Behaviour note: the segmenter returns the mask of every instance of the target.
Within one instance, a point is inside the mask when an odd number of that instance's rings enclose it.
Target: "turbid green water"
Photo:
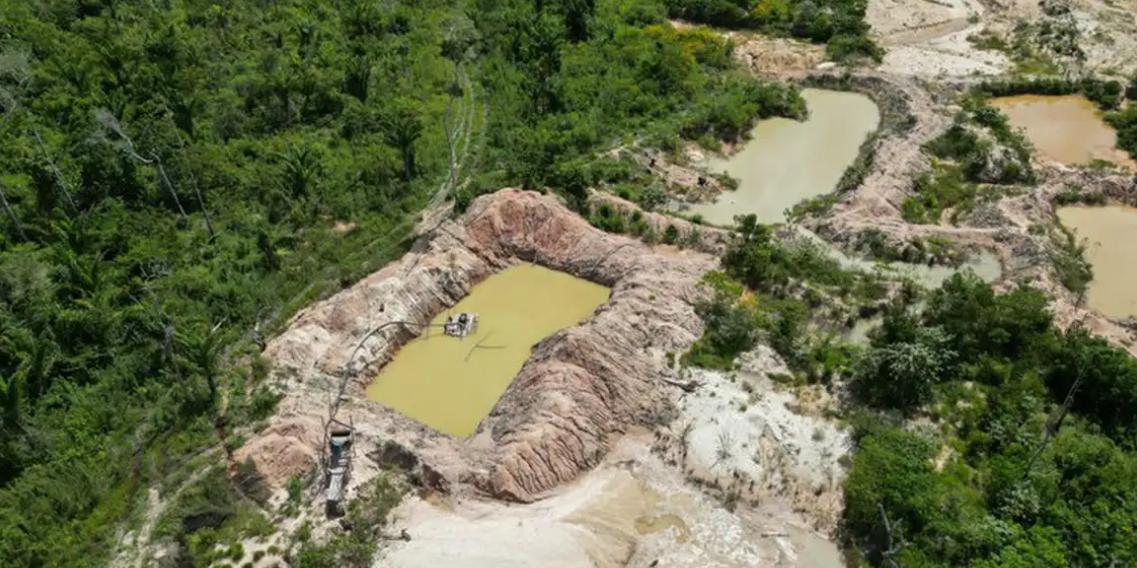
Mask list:
[[[876,268],[886,274],[907,278],[928,289],[937,289],[949,278],[957,273],[968,271],[972,272],[984,282],[993,283],[1002,277],[1002,266],[997,256],[986,250],[973,255],[970,259],[960,266],[956,267],[940,265],[930,266],[921,264],[899,263],[878,263]],[[870,332],[880,326],[883,320],[883,316],[879,314],[868,318],[858,320],[843,333],[844,340],[859,345],[868,345]],[[861,264],[861,269],[869,271],[872,267],[868,261],[857,259]],[[913,307],[917,311],[923,308],[922,300]]]
[[[1057,212],[1062,224],[1073,231],[1078,239],[1087,241],[1086,257],[1093,267],[1094,277],[1089,286],[1087,300],[1091,308],[1108,316],[1120,318],[1137,317],[1137,254],[1132,244],[1137,238],[1137,208],[1121,206],[1095,207],[1071,206],[1060,208]]]
[[[989,251],[984,250],[971,254],[967,261],[959,266],[932,265],[897,262],[881,262],[848,255],[808,230],[797,226],[796,231],[799,236],[821,247],[829,257],[838,262],[843,269],[878,273],[889,278],[906,278],[927,289],[939,288],[946,280],[955,274],[967,271],[972,272],[984,282],[992,283],[1002,278],[1002,266],[998,256]],[[880,314],[868,318],[860,319],[842,333],[843,338],[849,342],[860,345],[868,345],[868,333],[878,327],[882,321]]]
[[[805,121],[775,118],[760,121],[751,132],[751,138],[738,152],[727,158],[710,158],[706,165],[710,171],[724,171],[741,182],[737,190],[724,192],[712,203],[694,205],[691,210],[710,222],[719,225],[730,225],[735,215],[754,213],[762,223],[785,222],[785,211],[803,200],[833,191],[847,167],[853,163],[863,142],[879,126],[880,114],[874,102],[862,94],[805,88],[802,92],[810,115]]]
[[[474,286],[469,295],[447,312],[437,316],[432,323],[438,325],[444,322],[450,313],[473,312],[480,316],[477,332],[463,339],[445,336],[436,328],[405,345],[379,373],[367,390],[368,398],[384,404],[439,431],[461,437],[472,434],[481,420],[488,414],[529,356],[533,345],[556,331],[576,324],[585,319],[608,298],[609,288],[533,264],[522,264],[507,269]]]
[[[653,516],[647,515],[636,518],[634,524],[637,532],[642,535],[648,535],[670,529],[676,530],[676,540],[680,543],[686,543],[690,538],[690,529],[684,520],[676,514],[668,513]]]
[[[981,252],[960,267],[940,266],[932,266],[903,263],[882,263],[880,269],[886,274],[892,274],[910,279],[928,289],[938,289],[949,277],[969,270],[986,283],[993,283],[1002,276],[1002,268],[997,256],[989,252]],[[881,313],[867,318],[859,319],[841,334],[844,340],[857,345],[869,345],[869,334],[883,323],[883,318]],[[922,300],[912,306],[912,311],[919,312],[925,307],[924,301]]]

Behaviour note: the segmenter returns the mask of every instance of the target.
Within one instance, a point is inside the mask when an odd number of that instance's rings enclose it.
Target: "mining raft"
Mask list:
[[[476,332],[478,324],[478,316],[476,313],[464,312],[448,317],[443,327],[444,333],[449,336],[463,338]]]

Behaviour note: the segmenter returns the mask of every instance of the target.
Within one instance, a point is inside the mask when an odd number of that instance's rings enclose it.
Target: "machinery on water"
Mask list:
[[[445,334],[449,336],[463,338],[476,332],[478,325],[478,314],[470,312],[464,312],[448,317],[443,326],[443,330]]]

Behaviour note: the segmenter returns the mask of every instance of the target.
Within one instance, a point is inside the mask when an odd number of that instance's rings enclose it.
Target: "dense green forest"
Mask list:
[[[468,1],[323,0],[130,2],[115,0],[0,0],[0,442],[0,566],[101,565],[115,547],[118,529],[132,527],[149,487],[175,488],[194,469],[241,444],[241,431],[272,412],[276,396],[264,384],[258,346],[298,308],[353,281],[404,251],[421,208],[451,193],[461,205],[477,194],[509,184],[556,188],[576,205],[600,173],[599,152],[623,144],[676,148],[680,139],[737,138],[760,116],[802,114],[803,105],[795,90],[761,81],[734,68],[728,43],[712,32],[675,30],[666,22],[667,6],[658,0]],[[180,544],[187,565],[208,565],[214,539],[257,524],[240,514],[224,476],[211,474],[189,489],[159,525]]]
[[[1077,328],[1062,333],[1055,328],[1043,294],[1025,287],[1000,295],[975,277],[957,276],[932,293],[922,311],[898,305],[890,311],[855,373],[853,387],[860,400],[887,413],[863,417],[857,432],[858,448],[846,487],[848,535],[856,547],[876,564],[891,560],[903,566],[1127,566],[1137,561],[1137,430],[1132,417],[1137,413],[1137,360]],[[926,426],[901,426],[904,415],[925,417]]]
[[[1137,563],[1137,372],[1137,360],[1076,326],[1064,332],[1055,326],[1042,292],[1026,287],[999,294],[971,273],[959,274],[926,294],[908,288],[887,308],[866,349],[833,346],[824,329],[833,322],[817,321],[825,296],[857,305],[881,298],[864,274],[843,273],[833,262],[805,259],[793,246],[770,239],[769,231],[744,218],[723,260],[724,272],[708,276],[718,297],[699,308],[708,328],[687,359],[694,365],[730,369],[733,358],[761,339],[780,352],[800,379],[825,382],[836,376],[816,369],[832,369],[849,378],[851,398],[842,412],[854,428],[856,447],[845,488],[846,504],[843,533],[852,562],[883,566],[926,567],[971,566],[996,567],[1127,566]],[[820,328],[810,330],[807,304]]]

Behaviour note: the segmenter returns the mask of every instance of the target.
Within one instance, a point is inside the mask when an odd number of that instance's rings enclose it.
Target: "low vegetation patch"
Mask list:
[[[1062,206],[1078,204],[1091,205],[1104,205],[1107,200],[1105,195],[1101,193],[1092,193],[1086,192],[1083,188],[1075,186],[1068,185],[1055,195],[1054,200],[1055,205]]]
[[[638,209],[629,214],[611,204],[602,202],[598,205],[593,206],[591,213],[588,218],[592,225],[607,232],[622,234],[630,234],[638,237],[648,244],[652,244],[658,241],[659,237],[648,223],[644,220],[642,212]]]
[[[1055,77],[1046,77],[1042,78],[1019,78],[985,82],[979,85],[978,90],[992,97],[997,97],[1030,94],[1041,95],[1083,95],[1103,110],[1113,110],[1119,107],[1124,97],[1125,87],[1121,82],[1111,79],[1106,80],[1094,78],[1070,79]]]
[[[849,370],[852,359],[852,348],[812,331],[810,327],[819,313],[835,307],[837,312],[879,300],[886,293],[883,284],[873,275],[845,270],[816,245],[806,242],[782,243],[777,241],[770,227],[758,224],[753,214],[737,218],[737,232],[723,259],[724,272],[713,272],[706,277],[714,292],[714,298],[696,307],[706,326],[705,334],[685,356],[685,362],[693,365],[724,370],[732,368],[734,360],[738,355],[751,349],[759,339],[765,342],[781,355],[793,370],[808,381],[826,381]]]
[[[998,184],[1032,184],[1036,181],[1030,160],[1032,147],[1023,134],[1011,128],[1005,115],[997,109],[986,105],[983,98],[970,97],[964,100],[964,109],[956,117],[953,125],[943,134],[927,144],[926,149],[933,155],[941,159],[953,161],[959,166],[963,179],[970,182]]]
[[[244,554],[242,540],[268,536],[274,532],[274,528],[257,503],[241,493],[231,484],[224,467],[209,466],[207,472],[197,481],[184,488],[174,499],[156,523],[153,538],[157,540],[169,539],[177,544],[179,560],[183,565],[203,568],[228,562],[236,566]]]
[[[932,264],[958,266],[967,260],[967,252],[950,240],[936,236],[922,237],[914,236],[895,243],[883,232],[878,229],[872,228],[861,231],[856,238],[856,249],[869,258],[884,262],[901,262],[913,264]]]
[[[381,529],[386,526],[388,514],[401,500],[409,488],[404,478],[395,473],[385,472],[359,489],[359,494],[348,506],[346,514],[325,542],[318,543],[314,540],[308,527],[302,527],[295,538],[299,544],[291,555],[290,565],[300,568],[321,568],[329,566],[341,566],[353,568],[365,568],[371,566],[373,558],[379,547]]]
[[[921,224],[939,224],[944,209],[955,207],[974,198],[977,191],[977,185],[964,180],[962,170],[959,166],[934,164],[933,171],[920,174],[914,182],[914,195],[907,198],[902,205],[902,217],[906,222]]]
[[[1125,151],[1135,160],[1137,160],[1137,103],[1132,102],[1125,110],[1109,114],[1106,117],[1107,122],[1117,130],[1117,146]]]
[[[1015,65],[1014,73],[1021,77],[1058,76],[1066,69],[1078,68],[1085,64],[1087,54],[1081,49],[1082,30],[1073,13],[1071,3],[1066,0],[1046,0],[1039,3],[1042,13],[1041,17],[1018,21],[1007,36],[987,29],[968,38],[978,48],[1003,52]]]
[[[1050,254],[1050,258],[1059,280],[1067,290],[1081,297],[1087,292],[1088,286],[1093,278],[1092,266],[1086,258],[1086,244],[1078,241],[1073,232],[1058,224],[1050,232],[1052,250]]]

